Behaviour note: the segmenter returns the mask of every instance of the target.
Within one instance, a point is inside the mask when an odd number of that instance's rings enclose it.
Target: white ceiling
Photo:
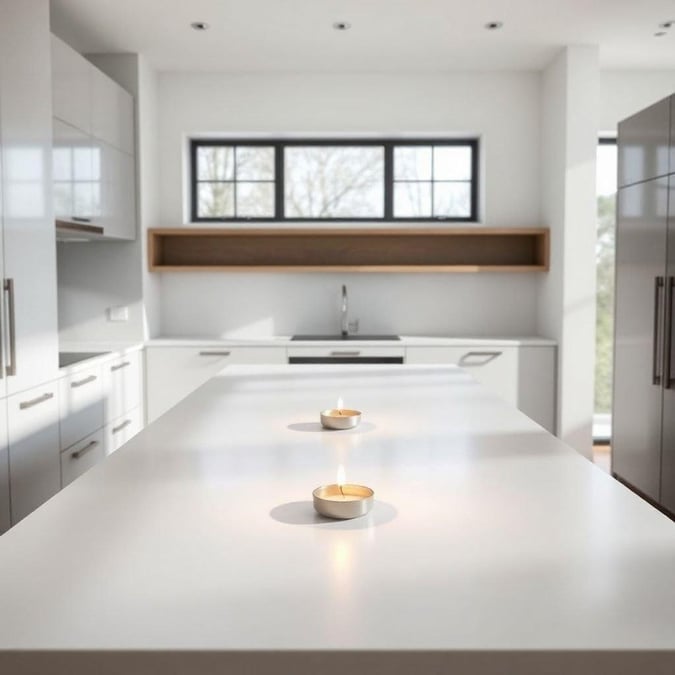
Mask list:
[[[675,26],[665,37],[653,37],[660,22],[675,18],[674,0],[51,0],[53,31],[82,52],[137,52],[145,54],[158,70],[229,71],[426,71],[480,69],[539,69],[545,66],[560,47],[570,44],[598,44],[603,68],[675,69]],[[490,33],[482,26],[493,19],[505,22],[502,30]],[[351,31],[336,32],[331,24],[339,20],[352,22]],[[211,25],[206,33],[192,30],[189,23],[203,20]]]

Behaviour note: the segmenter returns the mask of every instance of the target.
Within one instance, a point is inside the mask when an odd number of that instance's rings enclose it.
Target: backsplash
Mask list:
[[[530,275],[506,274],[349,274],[182,273],[162,275],[161,334],[172,336],[254,338],[301,333],[328,333],[340,331],[340,290],[343,283],[347,285],[349,297],[349,321],[359,319],[359,332],[383,334],[503,336],[532,335],[536,333],[536,289]]]

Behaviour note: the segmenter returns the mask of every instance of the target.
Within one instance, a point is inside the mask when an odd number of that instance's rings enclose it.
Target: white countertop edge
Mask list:
[[[287,336],[278,337],[243,339],[232,339],[161,337],[150,339],[145,342],[146,347],[194,347],[199,346],[264,347],[302,347],[343,346],[347,345],[362,347],[372,346],[379,347],[448,347],[465,346],[469,347],[482,346],[523,346],[548,347],[557,345],[555,340],[533,336],[513,337],[443,337],[401,336],[401,340],[362,340],[354,339],[346,341],[340,340],[325,341],[321,340],[310,340],[306,341],[294,340]]]
[[[67,342],[61,343],[59,349],[60,353],[97,352],[104,352],[98,356],[90,358],[59,368],[59,377],[67,376],[89,368],[98,366],[106,362],[130,353],[142,350],[144,347],[144,343],[140,341],[131,343],[74,342]]]

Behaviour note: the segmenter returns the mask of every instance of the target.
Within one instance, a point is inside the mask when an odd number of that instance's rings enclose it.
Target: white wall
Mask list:
[[[599,127],[601,131],[616,133],[618,122],[660,100],[675,93],[675,71],[602,71],[600,77],[599,91],[600,95],[599,114]]]
[[[187,210],[185,150],[187,138],[195,134],[288,134],[301,133],[395,135],[400,134],[481,135],[483,187],[481,221],[488,226],[541,226],[539,197],[539,77],[537,73],[475,73],[426,75],[354,74],[207,74],[161,73],[159,80],[159,142],[161,221],[165,227],[185,224]],[[161,284],[161,333],[258,336],[302,330],[334,331],[339,284],[346,280],[351,290],[353,314],[361,319],[361,331],[442,334],[530,334],[535,330],[537,275],[242,275],[220,274],[163,274]]]

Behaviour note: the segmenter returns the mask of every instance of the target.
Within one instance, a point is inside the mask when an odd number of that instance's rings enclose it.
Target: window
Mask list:
[[[472,139],[458,140],[327,140],[224,141],[220,140],[193,140],[191,144],[192,221],[393,221],[477,221],[477,141]]]
[[[395,146],[394,151],[394,218],[454,218],[469,219],[472,213],[472,180],[473,154],[472,147],[466,145],[448,146],[421,145],[417,146]]]
[[[275,214],[275,147],[267,145],[224,145],[213,142],[201,142],[193,148],[194,158],[193,170],[195,182],[193,188],[194,209],[195,220],[220,220],[262,218],[272,218]]]
[[[610,437],[612,394],[613,328],[615,244],[616,220],[615,216],[617,185],[617,150],[616,139],[601,138],[597,150],[597,215],[596,265],[597,283],[596,313],[595,409],[593,434],[596,441],[608,441]]]

